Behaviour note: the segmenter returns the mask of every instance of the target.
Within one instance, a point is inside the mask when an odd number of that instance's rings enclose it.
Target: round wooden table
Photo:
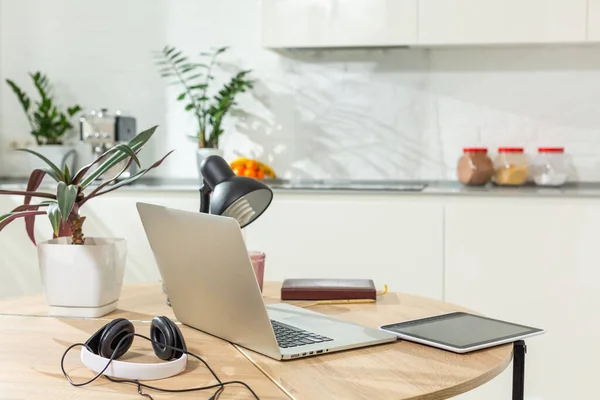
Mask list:
[[[277,361],[231,344],[186,326],[181,327],[190,351],[202,355],[223,379],[241,380],[251,385],[262,399],[397,399],[428,400],[449,398],[476,388],[500,374],[512,360],[513,345],[506,345],[462,355],[404,341],[290,361]],[[122,317],[132,320],[138,332],[148,335],[150,319],[158,314],[174,318],[172,311],[165,303],[165,296],[159,283],[124,286],[117,311],[97,319],[56,318],[47,316],[43,295],[0,301],[0,335],[3,345],[0,351],[0,393],[9,398],[33,398],[60,399],[64,398],[109,399],[140,398],[135,386],[114,383],[101,379],[86,387],[76,388],[69,385],[60,371],[60,357],[68,344],[84,341],[111,318]],[[470,311],[455,305],[420,297],[388,292],[372,304],[312,305],[311,310],[374,327],[384,324],[457,311]],[[180,388],[212,383],[209,374],[195,361],[189,361],[187,372],[156,385],[171,388]],[[149,344],[137,339],[125,359],[150,362],[156,361]],[[78,351],[68,361],[75,380],[80,381],[93,375],[77,363]],[[154,399],[189,398],[208,398],[212,393],[167,394],[149,391]],[[280,302],[280,283],[265,283],[265,303]],[[220,399],[248,399],[248,392],[237,386],[225,390]],[[294,301],[296,305],[309,306],[315,303]]]

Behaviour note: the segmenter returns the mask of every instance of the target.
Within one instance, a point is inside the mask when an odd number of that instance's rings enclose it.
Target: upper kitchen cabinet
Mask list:
[[[262,39],[264,47],[279,48],[358,47],[412,45],[416,44],[417,34],[417,0],[262,0]]]
[[[418,35],[419,45],[499,44],[556,43],[583,42],[586,40],[587,7],[588,0],[419,0]],[[599,4],[600,0],[589,0]],[[600,34],[600,28],[596,28]]]
[[[587,36],[588,41],[592,41],[596,42],[600,41],[600,0],[589,0],[588,15],[588,38]]]

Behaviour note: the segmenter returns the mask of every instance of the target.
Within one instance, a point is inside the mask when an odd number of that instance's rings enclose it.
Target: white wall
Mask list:
[[[166,29],[165,2],[153,2],[150,8],[141,0],[90,2],[81,2],[69,0],[54,0],[50,2],[41,0],[15,1],[1,0],[3,8],[1,27],[1,81],[0,102],[2,114],[0,125],[0,137],[4,150],[14,140],[30,140],[27,123],[16,97],[4,82],[5,78],[13,79],[34,97],[34,92],[27,73],[38,69],[46,73],[54,84],[58,100],[65,105],[79,103],[88,108],[110,107],[132,112],[139,118],[138,123],[143,127],[156,124],[164,125],[165,96],[162,83],[158,80],[152,66],[151,50],[164,40]],[[5,161],[5,173],[13,171],[7,164],[21,159],[9,153]]]
[[[144,159],[159,157],[167,146],[179,150],[159,172],[166,176],[195,177],[194,145],[184,137],[194,131],[193,119],[174,101],[179,89],[168,88],[157,73],[150,53],[166,44],[175,45],[194,55],[212,46],[231,45],[233,50],[222,61],[253,69],[258,82],[254,98],[246,96],[239,101],[252,116],[237,121],[229,120],[223,145],[228,159],[240,153],[257,157],[272,164],[281,177],[349,178],[454,179],[455,162],[463,145],[523,145],[533,152],[536,145],[565,145],[574,158],[580,180],[600,180],[600,139],[597,133],[600,116],[600,47],[501,48],[309,50],[274,52],[260,48],[260,0],[152,0],[108,0],[98,3],[69,0],[0,0],[3,10],[0,20],[0,77],[25,82],[27,70],[42,69],[55,81],[61,99],[70,104],[76,100],[88,108],[104,106],[126,110],[137,117],[140,127],[160,124],[160,137]],[[26,138],[27,125],[14,97],[2,82],[0,97],[0,143],[4,164],[0,176],[15,172],[7,166],[15,160],[4,152],[13,140]]]

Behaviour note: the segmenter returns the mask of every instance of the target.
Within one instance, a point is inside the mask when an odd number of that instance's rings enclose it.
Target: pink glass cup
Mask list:
[[[265,260],[265,253],[256,251],[249,251],[248,253],[250,257],[255,274],[261,291],[262,293],[263,287],[264,276]]]

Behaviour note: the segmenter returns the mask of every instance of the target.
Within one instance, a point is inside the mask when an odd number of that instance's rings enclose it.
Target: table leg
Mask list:
[[[525,355],[527,350],[525,342],[522,339],[514,343],[513,354],[513,391],[512,400],[524,400],[524,391],[525,369]]]

